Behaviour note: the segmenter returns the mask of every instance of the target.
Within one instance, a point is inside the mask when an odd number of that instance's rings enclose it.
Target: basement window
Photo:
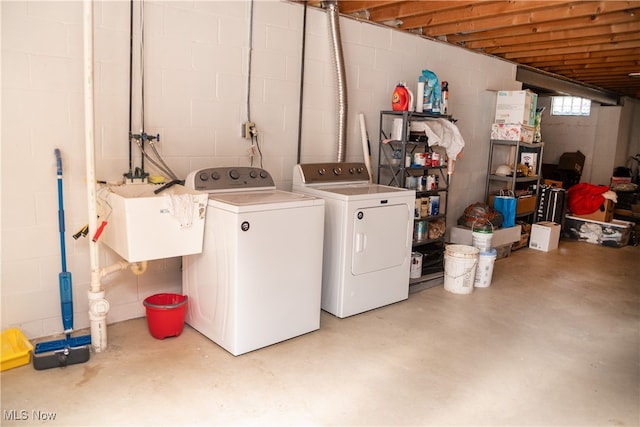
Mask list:
[[[563,96],[552,96],[552,115],[557,116],[589,116],[590,112],[591,100],[579,97]]]

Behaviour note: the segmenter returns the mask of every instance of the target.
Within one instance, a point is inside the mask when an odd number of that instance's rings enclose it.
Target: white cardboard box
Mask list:
[[[206,193],[199,192],[179,185],[175,185],[157,194],[153,192],[162,186],[150,184],[131,184],[127,185],[101,187],[97,194],[98,208],[98,226],[104,221],[108,222],[99,241],[106,244],[128,262],[136,262],[188,255],[202,252],[206,209],[208,197]]]
[[[535,122],[537,103],[537,94],[529,90],[520,90],[518,91],[498,91],[497,95],[495,123],[523,124],[533,126],[535,126]]]
[[[492,124],[490,139],[495,140],[517,141],[531,143],[533,142],[535,128],[532,126],[520,124],[510,124],[501,123],[497,124]]]
[[[503,228],[499,228],[493,231],[492,236],[491,247],[497,247],[516,242],[520,240],[521,228],[520,224],[513,227]],[[471,246],[473,242],[472,230],[470,228],[457,225],[451,228],[449,242],[456,244],[468,245]]]
[[[545,222],[533,223],[529,243],[529,248],[547,252],[558,248],[558,246],[561,228],[560,224],[554,223],[555,222],[543,221]]]

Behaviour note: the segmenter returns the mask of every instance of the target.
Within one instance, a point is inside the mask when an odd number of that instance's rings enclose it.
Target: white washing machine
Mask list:
[[[413,226],[413,213],[415,206],[415,191],[370,183],[367,169],[364,163],[317,163],[295,165],[293,175],[293,191],[325,199],[324,256],[322,287],[322,309],[338,317],[343,318],[403,300],[408,298]]]
[[[321,309],[320,305],[323,243],[324,201],[315,197],[277,190],[269,173],[262,169],[249,167],[217,168],[198,169],[187,176],[185,186],[208,193],[202,254],[183,256],[183,291],[189,298],[185,322],[235,356],[319,329]]]

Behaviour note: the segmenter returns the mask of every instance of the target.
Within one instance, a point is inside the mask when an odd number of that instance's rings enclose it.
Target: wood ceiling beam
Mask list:
[[[591,1],[567,0],[563,1],[541,0],[483,0],[477,1],[433,0],[337,0],[341,14],[353,14],[356,19],[388,24],[393,20],[400,20],[398,29],[445,41],[452,44],[535,68],[585,84],[616,91],[619,95],[639,96],[640,92],[640,79],[629,79],[625,73],[640,70],[640,1],[595,0]],[[321,0],[307,0],[306,4],[321,7]],[[301,4],[305,0],[289,0]]]
[[[359,12],[366,10],[370,11],[374,9],[380,8],[384,8],[395,4],[406,3],[406,0],[374,0],[376,1],[366,0],[361,1],[355,0],[338,0],[338,8],[341,13],[348,14]]]
[[[476,1],[393,1],[380,2],[360,1],[355,2],[342,0],[339,4],[340,11],[347,14],[358,14],[366,10],[369,16],[368,20],[379,23],[395,19],[403,20],[409,17],[420,15],[430,12],[464,7],[465,6],[480,3]],[[353,2],[359,4],[358,8],[354,8]]]
[[[461,32],[461,29],[472,31],[509,25],[530,23],[527,12],[573,3],[576,1],[490,1],[482,3],[478,2],[458,8],[430,13],[405,19],[400,28],[406,30],[416,28],[423,28],[423,35],[434,37]],[[494,24],[500,22],[499,26]]]
[[[606,61],[599,61],[595,59],[588,61],[582,61],[536,62],[537,67],[553,67],[557,69],[560,69],[564,67],[571,68],[571,67],[578,68],[617,67],[615,66],[636,63],[640,66],[640,62],[637,58],[625,57],[616,57]]]
[[[617,84],[621,84],[624,80],[629,79],[628,72],[619,73],[606,75],[607,74],[589,74],[585,75],[580,73],[563,72],[561,75],[553,70],[542,69],[542,70],[576,80],[588,82],[592,83],[596,81],[609,81],[614,82]]]
[[[617,68],[613,71],[609,68],[593,70],[579,70],[563,71],[563,75],[574,76],[579,76],[584,77],[588,76],[593,77],[599,76],[603,77],[607,77],[622,76],[626,78],[630,72],[632,72],[638,69],[637,65],[631,65],[633,66],[621,67]]]
[[[575,39],[569,39],[562,41],[518,45],[492,48],[482,50],[486,53],[512,59],[517,57],[556,54],[568,54],[576,52],[582,52],[601,51],[605,49],[628,48],[635,48],[640,46],[640,39],[637,34],[629,33],[630,34],[613,35]]]
[[[611,38],[611,34],[620,35],[632,33],[634,38],[640,39],[640,20],[637,21],[610,25],[593,25],[578,29],[555,31],[525,35],[497,38],[470,42],[464,45],[470,49],[485,49],[485,51],[495,47],[499,48],[516,45],[541,44],[546,43],[563,44],[565,40],[583,39],[593,37],[600,37]]]
[[[603,9],[610,8],[615,3],[625,3],[617,5],[618,8],[629,7],[638,7],[638,4],[632,5],[633,2],[610,2],[606,1],[596,2],[573,2],[540,2],[543,4],[536,4],[537,8],[532,8],[528,10],[523,5],[521,10],[515,10],[511,13],[504,11],[496,11],[492,14],[481,15],[476,17],[472,16],[467,20],[463,20],[447,22],[429,22],[423,26],[423,34],[434,37],[457,34],[470,34],[502,28],[514,28],[521,25],[527,25],[577,17],[578,16],[590,16],[600,14]],[[536,2],[523,1],[516,4],[527,4]]]
[[[560,61],[565,60],[570,61],[575,60],[575,61],[592,59],[601,61],[605,61],[609,58],[613,58],[617,56],[631,56],[635,58],[640,58],[640,49],[632,49],[615,49],[607,51],[593,52],[586,52],[555,55],[546,55],[531,57],[523,57],[519,59],[523,61],[530,62]]]
[[[638,68],[640,65],[640,60],[632,60],[628,61],[610,62],[606,63],[598,62],[582,64],[573,64],[551,65],[542,65],[538,63],[537,68],[552,69],[557,73],[566,70],[568,71],[573,70],[593,70],[606,68],[606,69],[627,67],[631,67]]]
[[[602,11],[597,14],[589,13],[577,14],[577,13],[566,19],[557,17],[544,21],[539,21],[529,24],[501,28],[471,33],[459,34],[447,34],[447,41],[452,43],[461,44],[475,41],[514,36],[580,28],[593,25],[603,25],[623,23],[633,20],[640,20],[640,8],[628,9],[626,2],[606,2]],[[586,11],[591,11],[591,9],[586,9]]]

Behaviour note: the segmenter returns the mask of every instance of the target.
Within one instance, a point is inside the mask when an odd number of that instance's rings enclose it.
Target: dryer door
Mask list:
[[[409,217],[409,210],[406,204],[399,204],[356,209],[353,219],[354,223],[352,264],[351,271],[353,275],[359,275],[394,267],[402,265],[411,252],[410,228],[412,221]]]

